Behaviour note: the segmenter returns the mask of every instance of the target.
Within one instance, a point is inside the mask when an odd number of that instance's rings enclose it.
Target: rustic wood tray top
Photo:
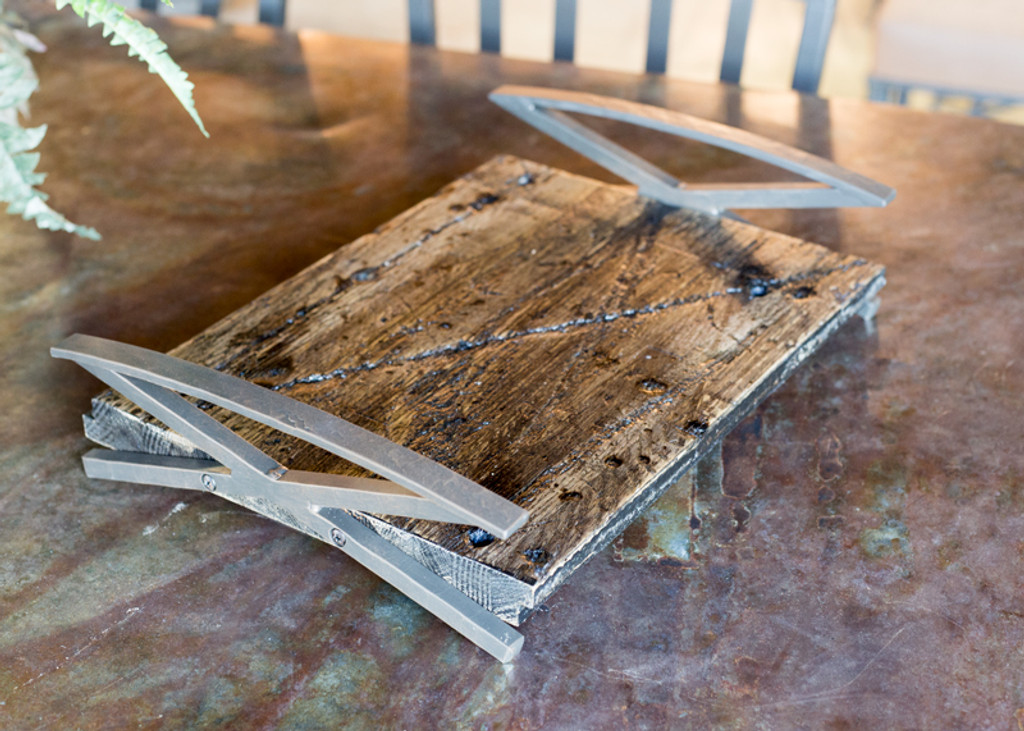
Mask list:
[[[384,226],[335,252],[172,351],[174,355],[230,373],[323,409],[430,457],[530,511],[529,523],[505,541],[465,526],[363,514],[356,516],[500,617],[517,624],[584,560],[611,540],[771,391],[842,322],[870,302],[884,283],[884,271],[877,265],[751,225],[672,208],[638,197],[634,188],[606,184],[512,157],[492,160]],[[97,398],[86,424],[88,437],[111,448],[189,456],[195,448],[125,400],[109,392]],[[332,454],[213,407],[209,411],[288,468],[354,474],[366,474]]]

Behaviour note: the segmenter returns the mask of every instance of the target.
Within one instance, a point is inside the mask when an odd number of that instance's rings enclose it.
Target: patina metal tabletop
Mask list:
[[[73,17],[38,16],[33,27],[51,49],[37,60],[42,83],[32,121],[51,125],[41,151],[53,204],[106,236],[100,244],[39,231],[16,219],[0,217],[0,681],[0,728],[214,727],[251,728],[398,727],[579,728],[1024,728],[1024,128],[861,103],[756,92],[309,34],[162,22],[157,27],[197,85],[196,100],[213,137],[206,142],[156,79]],[[889,278],[874,330],[851,322],[724,442],[721,475],[711,469],[698,481],[703,525],[673,520],[672,493],[610,549],[594,558],[525,623],[526,647],[514,664],[501,665],[331,548],[207,495],[86,480],[81,471],[81,417],[100,385],[74,366],[49,359],[48,348],[75,330],[166,350],[499,152],[511,153],[605,179],[602,172],[485,101],[487,92],[502,83],[558,86],[643,101],[734,124],[816,153],[898,188],[888,210],[750,213],[753,222],[885,264]],[[687,180],[765,179],[774,173],[717,150],[626,132],[627,142]],[[695,540],[690,561],[673,554],[673,535]]]

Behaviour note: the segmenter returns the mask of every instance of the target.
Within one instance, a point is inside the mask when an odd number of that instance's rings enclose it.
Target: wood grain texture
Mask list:
[[[592,553],[600,549],[716,443],[831,332],[875,295],[884,282],[882,267],[754,226],[671,209],[637,197],[634,190],[583,178],[509,156],[494,159],[378,229],[332,254],[172,351],[177,356],[234,374],[333,413],[434,459],[531,511],[529,523],[507,541],[491,541],[465,526],[374,516],[358,517],[501,617],[517,623]],[[112,393],[99,397],[86,424],[89,437],[110,447],[176,454],[190,454],[190,445]],[[214,408],[210,412],[289,468],[358,474],[360,470],[321,450]]]

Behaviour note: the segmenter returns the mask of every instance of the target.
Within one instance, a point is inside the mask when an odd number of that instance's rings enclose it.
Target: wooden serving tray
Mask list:
[[[841,323],[871,303],[884,283],[883,267],[747,224],[669,207],[637,196],[635,188],[607,184],[508,156],[492,160],[377,230],[335,252],[172,351],[178,357],[236,375],[325,410],[425,455],[531,511],[528,523],[505,541],[461,525],[356,513],[367,525],[504,620],[517,624],[591,555],[607,544],[764,398]],[[110,392],[97,397],[85,428],[90,439],[114,449],[200,457],[194,447],[124,399]],[[367,473],[320,449],[214,407],[209,412],[288,468],[359,475]]]

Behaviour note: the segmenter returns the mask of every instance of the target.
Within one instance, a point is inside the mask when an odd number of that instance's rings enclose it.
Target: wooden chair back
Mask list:
[[[817,93],[835,13],[835,0],[802,0],[805,4],[804,20],[791,87],[797,91]],[[719,74],[721,82],[739,83],[743,65],[754,0],[730,0],[725,43]],[[673,0],[649,0],[650,6],[647,36],[645,69],[649,73],[666,73],[669,54],[669,32],[673,10]],[[555,24],[553,60],[575,62],[578,0],[555,0]],[[437,45],[436,0],[408,0],[408,38],[413,44]],[[490,53],[500,53],[502,49],[502,0],[478,0],[480,51]],[[259,0],[259,21],[283,27],[286,15],[286,0]],[[221,0],[201,0],[200,13],[215,17],[220,13]],[[140,7],[156,12],[161,0],[140,0]]]

